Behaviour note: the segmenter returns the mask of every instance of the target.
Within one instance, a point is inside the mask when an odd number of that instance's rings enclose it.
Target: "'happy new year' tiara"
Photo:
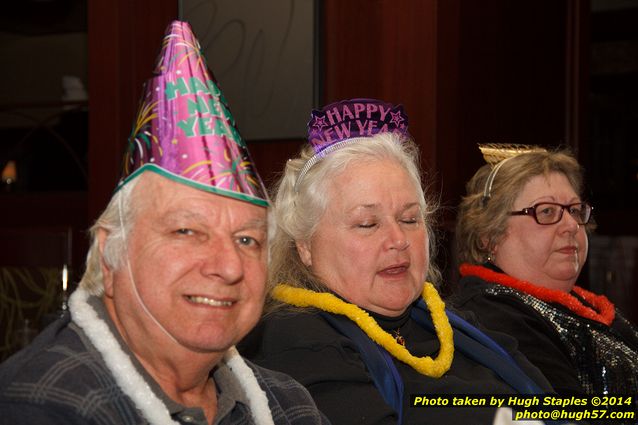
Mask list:
[[[303,166],[297,178],[294,189],[297,190],[299,183],[310,169],[327,155],[346,146],[363,141],[377,134],[389,132],[398,133],[404,137],[409,138],[408,127],[408,118],[405,113],[402,105],[395,105],[373,99],[351,99],[329,104],[319,110],[313,110],[308,125],[308,140],[316,153]]]

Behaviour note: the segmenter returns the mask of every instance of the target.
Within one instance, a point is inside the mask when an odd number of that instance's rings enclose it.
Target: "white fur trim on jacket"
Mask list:
[[[138,372],[128,355],[125,353],[105,322],[99,318],[97,314],[87,301],[90,294],[82,288],[78,288],[70,297],[69,304],[72,320],[81,327],[91,342],[102,356],[108,368],[113,375],[117,383],[124,393],[130,397],[145,419],[154,425],[179,424],[173,421],[167,408],[151,389],[148,384]],[[273,421],[266,395],[259,385],[252,371],[246,364],[234,347],[231,347],[224,357],[224,361],[237,378],[249,401],[251,412],[255,423],[261,425],[272,425]]]
[[[252,370],[247,365],[234,346],[225,353],[224,361],[237,378],[249,401],[251,412],[253,419],[256,424],[270,425],[274,425],[266,394],[261,388]]]

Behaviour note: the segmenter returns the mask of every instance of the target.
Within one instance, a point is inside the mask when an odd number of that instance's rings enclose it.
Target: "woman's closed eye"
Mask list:
[[[359,228],[361,228],[368,229],[373,228],[378,225],[377,224],[376,222],[363,222],[365,223],[360,223],[356,226]]]
[[[400,221],[404,224],[417,224],[419,221],[417,217],[408,217],[406,218],[402,218]]]

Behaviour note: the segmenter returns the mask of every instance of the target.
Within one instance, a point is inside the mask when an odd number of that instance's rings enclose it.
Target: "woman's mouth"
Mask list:
[[[391,278],[402,277],[408,271],[409,267],[409,263],[400,263],[402,264],[397,264],[384,268],[376,273],[384,277]]]

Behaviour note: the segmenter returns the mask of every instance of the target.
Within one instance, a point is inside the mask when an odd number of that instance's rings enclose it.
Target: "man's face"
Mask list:
[[[245,202],[199,190],[170,180],[154,173],[144,173],[133,194],[136,204],[132,229],[128,238],[128,255],[124,254],[130,263],[130,274],[125,260],[121,269],[105,275],[106,304],[120,331],[129,343],[140,344],[140,338],[147,344],[157,343],[155,350],[166,344],[167,338],[161,327],[180,345],[190,350],[200,352],[223,352],[249,332],[259,319],[262,310],[265,294],[267,246],[266,209]],[[135,293],[134,284],[139,294],[139,301]]]

